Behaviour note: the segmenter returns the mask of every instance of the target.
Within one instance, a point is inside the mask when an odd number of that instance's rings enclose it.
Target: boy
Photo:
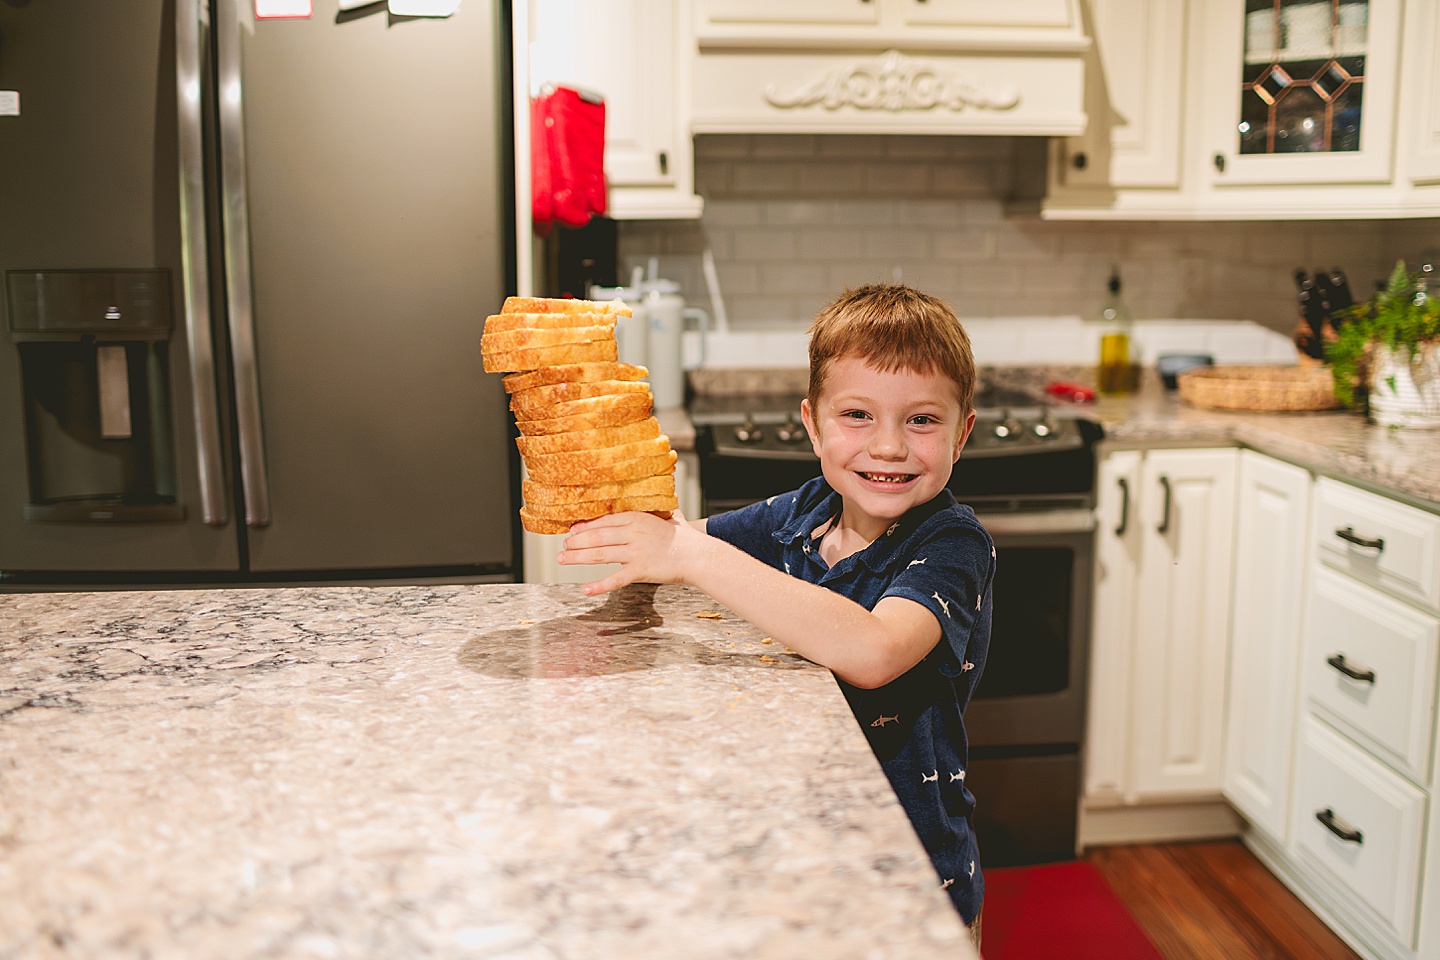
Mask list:
[[[620,571],[583,589],[593,595],[636,581],[687,583],[700,589],[772,637],[833,672],[963,920],[975,927],[984,886],[971,824],[975,800],[964,785],[968,747],[961,715],[983,670],[989,637],[994,545],[970,509],[957,503],[945,485],[974,424],[974,366],[968,338],[950,308],[936,299],[900,285],[873,285],[845,294],[818,315],[810,328],[810,383],[800,411],[824,475],[788,494],[691,524],[642,513],[621,513],[574,525],[558,558],[564,564],[620,562]]]

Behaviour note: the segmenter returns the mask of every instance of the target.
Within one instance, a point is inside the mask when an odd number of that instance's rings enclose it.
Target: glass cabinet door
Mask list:
[[[1224,0],[1213,5],[1208,59],[1201,67],[1206,99],[1215,106],[1210,173],[1213,184],[1383,182],[1391,179],[1402,0]]]

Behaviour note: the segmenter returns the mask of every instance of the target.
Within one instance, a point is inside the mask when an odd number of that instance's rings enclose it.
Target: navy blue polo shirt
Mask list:
[[[969,751],[962,715],[983,670],[989,643],[995,553],[991,539],[968,506],[960,505],[948,490],[909,512],[871,545],[830,567],[820,558],[820,539],[812,534],[840,511],[841,498],[821,477],[796,490],[707,520],[707,532],[777,569],[844,595],[870,610],[885,596],[905,597],[930,609],[942,627],[942,641],[914,667],[884,687],[868,691],[836,679],[964,921],[973,922],[983,899],[983,879],[971,824],[975,801],[965,782]]]

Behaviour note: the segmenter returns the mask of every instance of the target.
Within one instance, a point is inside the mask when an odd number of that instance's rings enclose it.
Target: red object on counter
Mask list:
[[[1094,401],[1096,396],[1095,390],[1085,385],[1071,382],[1052,382],[1046,386],[1045,391],[1050,396],[1070,402],[1081,403]]]
[[[605,104],[599,96],[567,87],[552,87],[534,99],[531,105],[532,165],[532,215],[537,233],[547,236],[554,221],[569,227],[584,227],[594,215],[606,213],[607,203],[604,168]]]

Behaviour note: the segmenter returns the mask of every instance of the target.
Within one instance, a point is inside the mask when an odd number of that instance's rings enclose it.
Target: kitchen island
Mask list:
[[[474,585],[22,594],[0,597],[0,957],[425,957],[566,958],[973,957],[959,920],[831,676],[688,588],[636,585],[605,598],[586,598],[569,585]]]

